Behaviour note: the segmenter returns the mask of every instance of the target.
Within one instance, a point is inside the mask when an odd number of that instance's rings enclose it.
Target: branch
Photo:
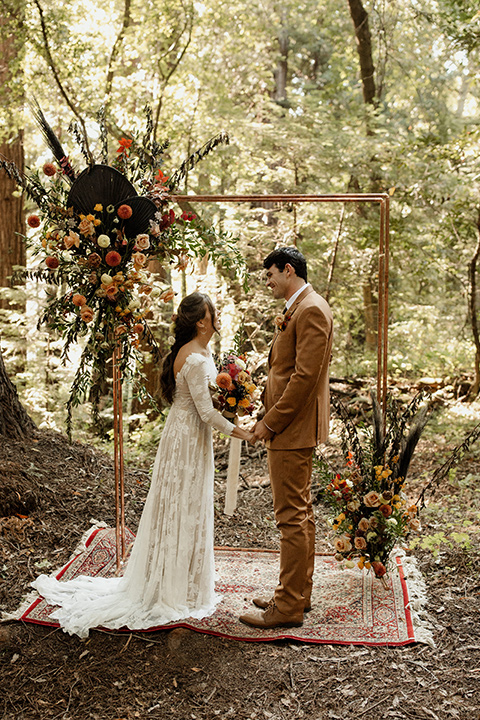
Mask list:
[[[80,123],[82,127],[85,139],[86,146],[89,153],[88,141],[85,124],[83,119],[74,105],[63,86],[61,81],[50,50],[47,30],[42,7],[41,6],[39,0],[34,0],[34,1],[39,13],[46,57],[48,63],[61,94],[68,106]]]
[[[125,0],[124,14],[122,26],[113,45],[108,65],[105,90],[105,100],[104,102],[106,109],[110,101],[110,97],[112,88],[114,74],[113,65],[117,58],[125,33],[131,22],[130,7],[131,9],[131,0]]]

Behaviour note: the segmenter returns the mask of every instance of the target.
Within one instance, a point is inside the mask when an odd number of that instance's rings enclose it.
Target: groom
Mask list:
[[[279,583],[272,598],[254,598],[253,603],[264,611],[245,614],[240,617],[241,622],[259,628],[294,627],[302,625],[304,612],[310,610],[315,547],[315,528],[311,497],[311,478],[313,450],[317,444],[327,439],[329,424],[329,366],[331,355],[333,332],[333,318],[328,303],[316,293],[307,281],[307,267],[305,257],[294,247],[279,247],[267,256],[263,264],[266,271],[266,284],[271,290],[275,299],[286,299],[285,314],[277,319],[278,328],[272,342],[269,357],[269,371],[264,395],[265,415],[254,427],[254,439],[266,441],[270,478],[276,522],[281,534]]]

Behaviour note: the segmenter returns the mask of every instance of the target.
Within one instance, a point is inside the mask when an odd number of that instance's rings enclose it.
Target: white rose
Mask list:
[[[351,569],[355,567],[355,565],[354,561],[350,560],[346,560],[345,563],[345,567],[349,569]]]
[[[135,298],[136,299],[132,299],[129,304],[128,307],[129,310],[133,310],[141,306],[141,304],[139,300]]]
[[[113,279],[110,275],[106,274],[102,274],[101,279],[102,284],[106,285],[110,285],[113,281]]]
[[[242,359],[238,358],[236,360],[236,364],[243,370],[247,369],[246,368],[246,365],[244,361]]]
[[[159,296],[161,293],[160,289],[156,288],[153,288],[152,293],[151,291],[151,296],[152,298],[159,297]]]
[[[386,521],[387,524],[396,525],[398,524],[396,519],[394,518],[388,518]]]
[[[107,235],[103,234],[98,237],[97,242],[99,246],[99,247],[104,248],[108,247],[110,244],[110,239]]]

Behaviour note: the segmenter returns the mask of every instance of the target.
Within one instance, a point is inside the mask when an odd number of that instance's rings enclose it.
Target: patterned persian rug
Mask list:
[[[378,645],[404,645],[417,642],[433,645],[432,632],[423,610],[426,599],[424,583],[413,558],[407,557],[400,551],[392,553],[386,585],[366,571],[339,569],[338,564],[332,556],[316,555],[312,611],[306,614],[303,627],[290,629],[257,630],[244,625],[238,621],[238,616],[253,609],[251,597],[271,594],[277,582],[279,563],[278,552],[222,548],[215,548],[215,556],[218,579],[216,588],[222,599],[213,615],[201,620],[185,620],[154,628],[148,631],[184,627],[200,632],[243,641],[269,641],[285,639],[314,643]],[[69,562],[55,574],[57,578],[66,580],[81,574],[92,576],[112,576],[115,572],[115,529],[96,526],[88,531]],[[4,618],[58,627],[48,616],[53,609],[37,593],[31,593],[16,612]],[[133,534],[127,530],[127,545],[134,540]]]

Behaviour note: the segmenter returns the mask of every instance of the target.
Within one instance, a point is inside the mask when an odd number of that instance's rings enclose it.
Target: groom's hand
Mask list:
[[[272,438],[275,433],[269,429],[265,424],[263,420],[260,420],[255,426],[253,431],[255,440],[260,440],[264,441],[268,440]]]

